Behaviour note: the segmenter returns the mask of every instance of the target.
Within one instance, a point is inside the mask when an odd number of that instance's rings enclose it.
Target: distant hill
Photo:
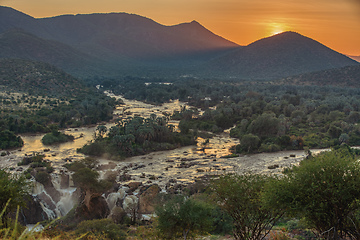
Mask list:
[[[146,77],[169,77],[192,76],[202,78],[209,78],[253,79],[257,80],[276,79],[298,74],[359,64],[355,61],[330,49],[316,41],[293,32],[288,32],[259,40],[247,46],[240,46],[213,33],[196,21],[170,26],[164,26],[148,18],[132,14],[122,13],[68,15],[37,19],[10,8],[0,6],[0,58],[15,58],[28,59],[46,62],[54,65],[78,77],[87,78],[96,76],[103,77],[131,76]]]
[[[80,51],[62,43],[50,40],[45,40],[34,35],[27,33],[20,29],[14,29],[0,34],[0,58],[6,58],[27,59],[49,63],[66,70],[75,74],[89,76],[96,74],[99,74],[100,70],[99,66],[103,66],[105,69],[105,64],[99,59],[90,56]]]
[[[247,46],[237,50],[210,62],[211,69],[222,73],[226,73],[229,77],[259,79],[274,79],[303,73],[335,68],[351,65],[355,65],[359,63],[337,52],[336,52],[316,41],[294,32],[286,32],[259,40]]]
[[[172,26],[165,26],[147,18],[133,14],[121,13],[66,15],[48,18],[36,19],[8,7],[0,7],[1,32],[14,28],[20,28],[25,31],[46,39],[55,40],[67,44],[85,51],[89,54],[102,54],[115,56],[120,55],[132,58],[144,58],[158,56],[167,56],[175,54],[185,54],[220,49],[237,47],[238,45],[212,33],[195,21]]]
[[[360,62],[360,56],[355,56],[347,55],[348,57],[356,61]]]
[[[360,88],[360,64],[355,66],[348,66],[340,68],[320,71],[318,72],[304,74],[296,76],[288,77],[278,82],[278,84],[306,85],[313,86],[313,85],[320,86],[328,86],[345,87],[349,87]]]
[[[35,62],[30,60],[10,59],[0,59],[0,85],[8,89],[24,92],[30,92],[34,94],[53,96],[69,96],[76,95],[81,92],[88,91],[83,82],[60,70],[46,63]]]

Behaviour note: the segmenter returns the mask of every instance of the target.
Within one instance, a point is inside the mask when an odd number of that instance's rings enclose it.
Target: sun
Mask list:
[[[275,35],[281,33],[285,31],[287,31],[288,27],[286,23],[282,22],[271,22],[267,24],[268,31],[270,35]]]

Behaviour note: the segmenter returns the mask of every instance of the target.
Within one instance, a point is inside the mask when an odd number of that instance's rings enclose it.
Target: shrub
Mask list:
[[[263,205],[261,195],[264,190],[265,183],[270,179],[270,177],[248,173],[243,175],[225,175],[214,181],[211,186],[215,195],[215,199],[220,207],[230,215],[233,221],[233,232],[235,239],[254,240],[264,239],[269,232],[271,228],[275,223],[284,213],[281,209],[271,207],[267,208]]]
[[[75,231],[78,235],[82,235],[88,233],[92,233],[96,236],[94,237],[100,238],[104,236],[110,239],[119,240],[124,240],[126,239],[126,235],[121,226],[121,225],[116,224],[109,219],[101,219],[99,220],[92,220],[82,221],[77,227],[76,231]]]
[[[287,209],[289,213],[295,216],[305,217],[310,226],[317,230],[319,237],[327,239],[341,239],[352,238],[359,239],[360,235],[359,228],[360,223],[354,214],[360,207],[360,164],[354,154],[346,148],[336,149],[302,161],[299,167],[294,167],[282,178],[277,181],[271,181],[265,190],[264,198],[268,205],[274,207],[282,209]]]

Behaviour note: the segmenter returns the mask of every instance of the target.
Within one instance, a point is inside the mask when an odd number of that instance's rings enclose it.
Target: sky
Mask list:
[[[285,31],[294,31],[316,40],[333,49],[344,54],[360,56],[360,0],[100,0],[0,0],[0,5],[14,8],[31,16],[38,18],[69,14],[82,14],[116,12],[123,12],[136,14],[150,18],[163,25],[172,25],[195,20],[214,33],[240,45],[247,45],[259,39]]]

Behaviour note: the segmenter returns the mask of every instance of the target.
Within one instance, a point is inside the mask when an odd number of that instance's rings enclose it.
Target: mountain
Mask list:
[[[50,63],[51,64],[59,67],[75,74],[81,69],[81,73],[80,74],[85,72],[89,75],[93,75],[99,73],[94,70],[103,64],[105,69],[103,62],[80,51],[62,43],[50,40],[46,40],[18,29],[14,29],[0,34],[0,58],[9,58],[26,59]]]
[[[349,87],[360,88],[360,65],[353,66],[348,66],[340,68],[320,71],[316,72],[303,74],[296,76],[288,77],[277,83],[286,84],[298,85],[321,86],[328,86],[345,87]]]
[[[70,96],[79,94],[87,89],[82,81],[75,78],[61,70],[49,64],[27,60],[15,59],[0,59],[0,84],[1,86],[11,90],[38,94],[40,95],[57,96]]]
[[[16,58],[36,60],[50,63],[78,77],[87,78],[96,76],[105,77],[130,76],[149,77],[179,77],[185,75],[203,78],[210,77],[240,79],[276,79],[304,73],[359,64],[345,56],[330,49],[316,41],[294,32],[287,32],[259,40],[247,46],[240,46],[213,33],[196,21],[170,26],[164,26],[148,18],[133,14],[121,13],[65,15],[48,18],[34,18],[11,8],[0,6],[0,58]]]
[[[348,57],[358,62],[360,62],[360,56],[355,56],[347,55]]]
[[[25,31],[45,39],[54,40],[77,48],[89,54],[117,57],[118,55],[133,58],[148,58],[168,56],[176,54],[192,54],[195,52],[199,52],[237,47],[238,45],[212,33],[195,21],[172,26],[165,26],[147,18],[133,14],[121,13],[66,15],[48,18],[35,19],[13,9],[5,7],[0,7],[0,20],[3,24],[0,28],[0,32],[15,28],[20,28]]]
[[[337,52],[336,52],[316,41],[294,32],[285,32],[280,34],[259,40],[247,46],[237,50],[210,62],[207,68],[218,72],[227,74],[228,77],[260,79],[274,79],[303,73],[335,68],[351,65],[355,65],[359,63]]]

